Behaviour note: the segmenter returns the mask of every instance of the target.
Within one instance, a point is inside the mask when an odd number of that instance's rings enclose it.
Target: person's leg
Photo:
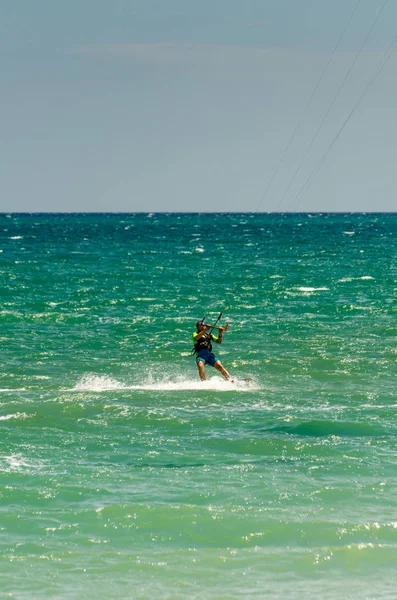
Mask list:
[[[214,365],[214,366],[223,376],[226,380],[230,380],[231,379],[231,375],[228,372],[223,366],[220,360],[217,360]]]
[[[205,381],[206,379],[206,377],[204,367],[205,366],[203,361],[202,360],[198,360],[197,363],[199,374],[201,381]]]

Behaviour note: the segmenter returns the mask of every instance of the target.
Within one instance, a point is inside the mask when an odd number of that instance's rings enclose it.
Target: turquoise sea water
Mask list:
[[[0,596],[21,599],[140,598],[393,599],[397,597],[397,493],[396,302],[397,214],[200,214],[4,215],[0,215],[1,330],[0,419]],[[237,381],[231,384],[207,366],[208,382],[200,383],[191,349],[191,335],[199,318],[213,322],[229,299],[222,323],[231,323],[218,354]]]

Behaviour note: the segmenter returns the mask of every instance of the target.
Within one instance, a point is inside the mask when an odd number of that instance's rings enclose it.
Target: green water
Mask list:
[[[0,378],[0,597],[21,599],[78,598],[252,598],[395,599],[397,586],[396,363],[396,251],[397,215],[252,215],[238,214],[112,215],[0,215],[1,335],[3,361]],[[208,366],[206,383],[199,381],[190,339],[197,319],[215,320],[229,298],[222,322],[231,324],[217,353],[236,381],[230,384]]]

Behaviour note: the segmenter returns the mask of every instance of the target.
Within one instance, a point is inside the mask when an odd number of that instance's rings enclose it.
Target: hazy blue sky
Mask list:
[[[0,0],[0,199],[0,211],[288,211],[397,211],[397,52],[393,53],[381,72],[379,67],[397,34],[397,0]],[[325,154],[326,158],[307,189],[298,194]],[[321,82],[306,114],[305,108],[322,75]],[[334,55],[333,50],[357,8]],[[378,72],[379,76],[363,95],[367,85]],[[326,115],[323,127],[314,137]]]

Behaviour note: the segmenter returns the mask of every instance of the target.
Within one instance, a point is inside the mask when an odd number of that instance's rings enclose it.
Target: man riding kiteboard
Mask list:
[[[228,330],[228,323],[225,328],[207,325],[202,321],[198,321],[196,325],[196,332],[193,333],[194,351],[196,354],[196,361],[198,368],[200,379],[205,382],[206,378],[204,366],[207,364],[214,367],[221,373],[226,380],[231,380],[231,376],[223,366],[220,360],[216,357],[212,351],[212,341],[218,344],[222,343],[223,332]],[[218,336],[215,336],[212,332],[213,328],[218,330]]]

